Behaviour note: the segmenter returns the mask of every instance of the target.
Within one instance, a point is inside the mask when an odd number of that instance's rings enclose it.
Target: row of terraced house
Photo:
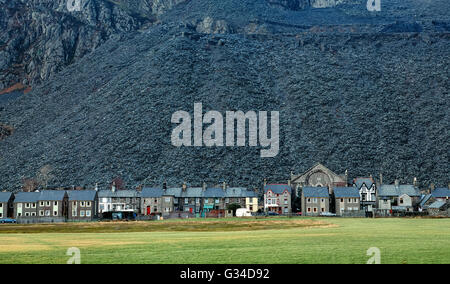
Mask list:
[[[99,190],[98,186],[91,190],[44,190],[37,192],[21,192],[17,193],[5,192],[0,192],[0,220],[6,218],[13,218],[21,223],[80,221],[91,221],[99,219],[138,219],[142,217],[184,217],[221,217],[232,216],[232,211],[228,207],[235,204],[235,208],[246,208],[250,212],[257,212],[259,203],[257,192],[240,187],[229,187],[224,183],[219,187],[207,187],[205,183],[200,187],[189,187],[185,184],[177,188],[168,188],[164,185],[160,188],[145,187],[132,190],[117,190],[114,183],[110,189]]]
[[[419,191],[416,178],[411,184],[401,184],[397,181],[392,184],[384,184],[382,174],[376,182],[372,176],[356,178],[349,182],[347,173],[339,175],[319,163],[303,173],[296,175],[292,172],[287,182],[275,184],[264,181],[262,190],[254,189],[250,190],[244,187],[230,187],[225,183],[211,187],[204,184],[200,187],[191,187],[185,183],[180,187],[169,187],[165,184],[161,187],[141,187],[131,190],[118,190],[113,183],[110,188],[100,190],[97,186],[90,190],[44,190],[37,192],[22,192],[16,193],[0,192],[0,219],[13,218],[22,223],[40,222],[87,221],[102,219],[132,219],[162,217],[166,218],[207,217],[222,217],[231,216],[230,206],[234,204],[234,208],[246,208],[249,213],[255,214],[259,212],[283,215],[300,214],[304,216],[327,216],[332,215],[358,217],[404,215],[416,213],[445,216],[450,215],[449,207],[450,188],[433,188]]]
[[[320,163],[317,164],[305,172],[297,175],[292,172],[287,184],[265,185],[264,206],[266,211],[272,211],[280,214],[289,212],[289,208],[282,208],[283,201],[286,200],[286,194],[292,190],[293,199],[300,200],[301,205],[292,211],[300,211],[303,216],[328,216],[332,215],[361,217],[380,216],[429,215],[450,216],[450,188],[435,188],[431,185],[429,189],[419,190],[416,177],[411,184],[400,184],[398,179],[392,184],[384,184],[382,174],[376,182],[373,176],[359,177],[349,181],[347,172],[340,175],[335,173]]]

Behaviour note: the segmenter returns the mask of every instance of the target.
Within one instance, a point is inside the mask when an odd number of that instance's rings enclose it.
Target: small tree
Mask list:
[[[38,187],[38,182],[33,178],[24,178],[22,181],[22,190],[25,192],[31,192],[35,191]]]
[[[233,212],[233,216],[237,215],[236,214],[237,209],[241,208],[241,205],[236,203],[232,203],[232,204],[227,205],[227,210],[232,210]]]
[[[115,186],[117,191],[118,190],[124,190],[125,188],[125,184],[122,178],[121,177],[117,177],[113,179],[111,183],[111,189],[114,184]]]
[[[39,171],[37,175],[37,178],[38,184],[44,188],[47,188],[48,186],[49,181],[51,181],[54,177],[51,172],[53,171],[52,167],[49,165],[44,165]]]

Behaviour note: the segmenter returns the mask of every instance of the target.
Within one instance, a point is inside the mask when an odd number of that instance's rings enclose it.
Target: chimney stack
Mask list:
[[[164,191],[167,190],[167,183],[165,180],[163,183],[163,189]]]
[[[114,192],[116,191],[116,185],[114,180],[112,186],[111,191]]]
[[[417,186],[417,177],[414,177],[413,182],[413,184],[416,188]]]
[[[185,181],[182,186],[182,190],[184,193],[187,189],[187,186]]]
[[[227,185],[225,181],[223,181],[222,188],[225,192],[227,188]]]
[[[436,184],[432,183],[430,185],[430,193],[432,193],[435,189],[435,185]]]
[[[399,185],[399,180],[397,179],[395,179],[395,186],[398,187]]]
[[[95,188],[95,191],[98,191],[98,183],[96,183],[95,186],[94,190]]]
[[[383,175],[384,174],[380,173],[380,185],[383,185]]]
[[[264,183],[263,181],[264,188],[267,184],[267,180],[268,179],[264,178]]]

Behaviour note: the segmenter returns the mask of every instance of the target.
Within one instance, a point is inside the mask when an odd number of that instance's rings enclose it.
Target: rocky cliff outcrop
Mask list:
[[[18,83],[28,86],[36,84],[46,80],[53,74],[91,52],[113,35],[122,32],[132,32],[147,24],[154,23],[163,12],[186,0],[142,0],[120,1],[98,0],[79,0],[81,10],[69,9],[68,0],[0,0],[0,91]]]
[[[450,4],[448,0],[421,1],[409,0],[385,1],[381,12],[375,16],[367,11],[363,0],[357,6],[339,5],[332,9],[314,9],[314,6],[335,5],[334,1],[282,1],[272,4],[265,0],[192,0],[188,1],[86,0],[82,12],[64,12],[64,2],[56,0],[0,0],[0,66],[6,66],[1,82],[9,87],[19,79],[25,81],[8,89],[19,93],[31,83],[47,79],[26,95],[0,95],[0,124],[9,126],[0,128],[0,185],[8,189],[18,189],[24,177],[32,177],[42,166],[51,165],[54,169],[55,183],[63,185],[109,183],[113,177],[121,176],[130,187],[140,183],[159,185],[165,180],[174,186],[186,180],[193,184],[214,183],[224,179],[234,185],[260,186],[263,178],[279,182],[287,179],[291,170],[301,173],[319,160],[338,173],[350,170],[350,177],[383,173],[386,183],[398,178],[410,183],[416,175],[423,186],[433,182],[441,186],[448,184],[449,114],[449,53],[448,14]],[[205,110],[280,111],[280,154],[273,159],[261,159],[259,149],[254,147],[174,147],[171,143],[171,115],[178,110],[192,111],[194,102],[202,102]]]

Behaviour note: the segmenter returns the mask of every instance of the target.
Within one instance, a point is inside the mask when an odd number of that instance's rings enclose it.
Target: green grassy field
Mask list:
[[[198,221],[194,220],[187,221],[177,220],[133,223],[103,223],[47,225],[0,225],[0,263],[66,263],[69,258],[66,254],[68,248],[77,247],[81,250],[81,263],[166,263],[213,264],[228,263],[232,264],[313,263],[366,263],[369,258],[365,253],[370,247],[378,247],[381,252],[381,263],[450,263],[450,219],[393,219],[295,218],[289,219],[276,218],[259,220],[249,219],[242,220],[236,219]]]

